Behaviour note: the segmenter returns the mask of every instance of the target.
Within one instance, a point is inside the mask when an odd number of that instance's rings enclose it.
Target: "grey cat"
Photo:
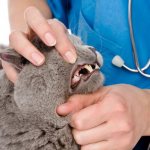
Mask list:
[[[14,86],[7,78],[3,70],[0,70],[0,150],[77,150],[81,148],[75,143],[71,131],[71,127],[69,126],[70,116],[63,117],[58,115],[56,112],[56,107],[66,101],[68,97],[76,93],[81,94],[91,93],[101,87],[104,79],[102,73],[99,72],[99,68],[101,67],[102,63],[102,56],[95,51],[92,47],[84,45],[79,38],[73,35],[68,35],[70,40],[74,45],[77,51],[78,58],[75,64],[70,64],[65,62],[55,49],[54,47],[48,47],[37,37],[34,38],[33,43],[46,57],[46,62],[42,66],[38,67],[34,66],[22,57],[11,50],[7,50],[0,53],[1,59],[10,63],[18,69],[19,73],[19,79]]]

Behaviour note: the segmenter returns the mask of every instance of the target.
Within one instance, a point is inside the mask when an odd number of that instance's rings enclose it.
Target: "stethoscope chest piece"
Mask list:
[[[120,68],[122,67],[129,71],[137,73],[140,71],[138,69],[134,69],[130,68],[129,67],[125,65],[125,61],[118,55],[117,55],[113,57],[112,62],[113,65]],[[140,70],[144,73],[144,77],[145,75],[144,71],[148,69],[150,66],[150,58],[149,60],[145,66],[141,69]],[[150,77],[150,75],[146,74],[147,76],[145,77]]]

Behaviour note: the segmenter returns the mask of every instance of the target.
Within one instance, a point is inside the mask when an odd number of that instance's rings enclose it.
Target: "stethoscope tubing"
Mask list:
[[[135,63],[135,65],[137,69],[137,71],[133,71],[131,68],[132,72],[138,72],[142,75],[146,77],[150,78],[150,74],[148,74],[144,73],[144,70],[146,70],[150,65],[150,59],[148,62],[144,68],[144,69],[141,69],[140,66],[138,56],[135,42],[134,35],[133,27],[132,22],[132,0],[129,0],[128,5],[128,19],[129,25],[130,35],[132,46],[133,56]],[[129,71],[130,68],[126,66],[124,67],[128,68]]]

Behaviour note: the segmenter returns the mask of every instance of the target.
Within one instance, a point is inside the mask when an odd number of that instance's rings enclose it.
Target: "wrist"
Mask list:
[[[147,127],[145,131],[144,136],[150,136],[150,90],[144,90],[146,95],[146,102],[147,106],[146,104],[146,110],[145,108],[146,112],[146,121]]]

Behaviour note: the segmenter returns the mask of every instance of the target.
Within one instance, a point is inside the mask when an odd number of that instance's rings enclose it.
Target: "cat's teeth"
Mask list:
[[[101,68],[97,65],[99,64],[95,64],[95,69],[99,69]]]
[[[93,72],[92,66],[90,65],[85,65],[84,68],[86,68],[90,73]]]

